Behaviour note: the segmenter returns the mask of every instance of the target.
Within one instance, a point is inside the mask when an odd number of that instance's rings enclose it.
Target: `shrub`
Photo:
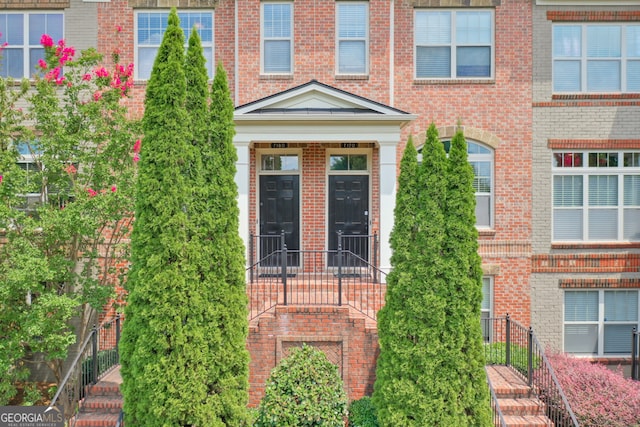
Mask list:
[[[349,423],[349,427],[378,427],[379,425],[377,418],[375,407],[370,397],[366,396],[358,400],[352,401],[349,407],[349,415],[348,419]]]
[[[343,382],[335,365],[328,361],[323,352],[310,346],[305,345],[294,350],[273,369],[266,385],[265,394],[260,404],[256,423],[256,427],[315,426],[343,426],[346,414],[347,402],[346,394],[343,387]]]
[[[556,353],[549,353],[548,358],[554,370],[580,425],[584,427],[630,427],[640,425],[640,384],[629,379],[625,379],[620,371],[613,371],[600,364],[591,362],[587,360]]]

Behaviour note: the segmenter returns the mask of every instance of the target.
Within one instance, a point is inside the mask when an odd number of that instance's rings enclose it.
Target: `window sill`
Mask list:
[[[479,237],[495,237],[496,232],[494,229],[486,228],[477,228]]]
[[[495,84],[495,79],[491,78],[485,78],[481,79],[414,79],[414,85],[467,85],[471,84],[476,85],[491,85]]]
[[[640,99],[640,93],[614,93],[594,94],[579,93],[575,94],[552,94],[552,100],[599,100],[610,99],[614,100],[627,99]]]
[[[336,80],[345,80],[356,81],[369,80],[369,75],[367,74],[336,74],[335,77]]]
[[[552,243],[551,248],[554,249],[633,249],[640,248],[640,242],[571,242],[569,243]]]
[[[259,76],[259,80],[267,81],[274,80],[293,80],[293,74],[262,74]]]

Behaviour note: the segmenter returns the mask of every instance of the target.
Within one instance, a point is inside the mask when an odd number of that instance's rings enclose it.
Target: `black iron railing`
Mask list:
[[[500,407],[498,399],[494,389],[490,381],[487,372],[487,382],[490,392],[490,396],[491,402],[493,426],[500,427],[507,427],[506,421]]]
[[[633,327],[632,334],[632,349],[631,374],[631,378],[635,380],[639,380],[640,360],[639,350],[640,348],[640,331]]]
[[[543,348],[533,333],[532,328],[527,328],[507,316],[503,318],[496,318],[482,319],[485,344],[485,356],[487,365],[505,365],[511,367],[523,376],[535,395],[545,404],[547,417],[553,422],[555,427],[579,427],[578,422],[558,381],[553,369],[544,353]]]
[[[115,366],[119,363],[118,346],[120,338],[122,322],[119,313],[115,318],[103,324],[99,327],[94,327],[80,347],[74,360],[60,384],[49,406],[51,408],[62,405],[64,409],[65,418],[68,422],[78,412],[79,402],[87,395],[88,387],[95,384]]]
[[[349,306],[376,320],[377,312],[384,302],[386,287],[383,278],[384,273],[359,254],[352,251],[362,249],[365,239],[370,243],[377,242],[377,236],[361,236],[359,241],[353,236],[338,236],[338,250],[288,250],[283,234],[277,237],[271,236],[252,236],[249,253],[254,255],[258,249],[263,256],[256,259],[250,256],[247,291],[249,299],[250,320],[278,305],[320,305]],[[377,243],[370,254],[377,256]],[[344,249],[345,244],[351,250]]]

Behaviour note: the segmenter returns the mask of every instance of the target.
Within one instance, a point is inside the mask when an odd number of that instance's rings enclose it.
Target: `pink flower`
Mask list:
[[[54,43],[52,38],[48,35],[46,34],[41,35],[40,44],[44,46],[45,47],[52,47]]]
[[[39,67],[43,69],[47,69],[49,67],[44,59],[39,59],[38,63]]]
[[[140,159],[140,157],[138,153],[135,153],[133,157],[133,161],[136,162],[138,162]]]
[[[90,81],[92,77],[90,73],[87,73],[83,75],[82,80],[86,81]]]
[[[116,185],[113,185],[111,188],[111,192],[114,193],[118,190],[117,189]]]
[[[107,77],[109,76],[109,72],[103,67],[101,67],[96,69],[94,71],[96,77]]]
[[[133,152],[137,154],[140,153],[141,145],[141,140],[139,139],[137,139],[134,144],[133,148]]]
[[[94,190],[90,188],[88,188],[87,191],[89,195],[89,197],[95,197],[98,193]]]
[[[72,164],[69,164],[65,169],[66,172],[71,175],[71,174],[75,174],[77,171],[76,167]]]
[[[116,25],[115,28],[116,32],[119,33],[122,31],[122,27],[120,25]]]
[[[3,180],[3,176],[1,174],[0,176],[0,184],[1,184]]]
[[[100,91],[96,91],[93,95],[94,101],[99,101],[102,97],[102,93]]]

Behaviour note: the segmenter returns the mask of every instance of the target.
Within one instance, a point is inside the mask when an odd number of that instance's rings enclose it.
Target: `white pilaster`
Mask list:
[[[390,257],[391,259],[391,249],[389,243],[390,236],[394,223],[394,212],[396,197],[396,189],[397,183],[396,174],[397,162],[396,149],[398,142],[397,140],[379,140],[380,150],[379,154],[380,164],[380,181],[379,185],[380,191],[380,269],[387,273],[391,270]]]
[[[245,246],[245,252],[246,259],[249,259],[248,255],[249,241],[250,236],[249,231],[249,196],[250,168],[249,141],[235,141],[234,142],[237,153],[236,170],[235,181],[238,188],[239,226],[239,232]]]

